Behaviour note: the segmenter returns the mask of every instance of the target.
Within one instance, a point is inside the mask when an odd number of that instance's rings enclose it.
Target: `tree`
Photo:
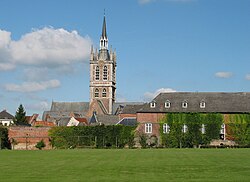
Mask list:
[[[26,118],[26,113],[24,108],[22,104],[21,103],[17,110],[15,115],[14,122],[16,124],[28,124]]]

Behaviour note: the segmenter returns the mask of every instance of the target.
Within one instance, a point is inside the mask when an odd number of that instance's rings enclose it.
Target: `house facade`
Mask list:
[[[9,126],[15,123],[14,122],[13,119],[14,121],[14,116],[9,113],[5,110],[4,110],[0,112],[0,125],[7,126]]]
[[[224,123],[222,124],[220,134],[220,138],[224,140],[230,139],[230,135],[227,132],[227,124],[229,124],[229,119],[232,115],[239,114],[246,114],[250,113],[250,93],[248,92],[224,93],[226,92],[175,92],[171,93],[162,93],[155,97],[150,103],[146,103],[142,105],[141,109],[138,110],[136,116],[138,124],[138,132],[143,133],[150,135],[160,136],[161,123],[163,118],[169,113],[205,113],[203,114],[212,113],[218,113],[222,114]],[[167,127],[169,126],[162,124],[163,130],[172,129]],[[184,128],[183,132],[189,128],[183,127]],[[205,128],[202,129],[205,131]]]

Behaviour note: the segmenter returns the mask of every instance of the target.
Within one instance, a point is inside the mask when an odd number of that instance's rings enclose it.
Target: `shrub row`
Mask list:
[[[74,148],[83,147],[104,148],[122,148],[126,146],[130,147],[130,148],[134,146],[134,132],[136,127],[127,126],[119,125],[106,126],[102,125],[96,126],[88,126],[58,127],[54,127],[49,130],[49,135],[51,138],[51,143],[54,148]]]

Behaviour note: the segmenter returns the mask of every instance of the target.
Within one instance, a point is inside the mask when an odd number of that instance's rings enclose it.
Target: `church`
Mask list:
[[[52,102],[50,111],[45,111],[43,114],[43,121],[53,122],[57,126],[71,126],[69,121],[73,118],[79,121],[83,119],[88,120],[87,125],[98,125],[102,124],[107,125],[112,125],[121,124],[131,126],[137,126],[137,131],[150,135],[160,136],[161,121],[164,116],[169,113],[219,113],[223,115],[225,121],[233,115],[238,114],[250,114],[250,92],[235,92],[231,93],[223,92],[183,92],[161,93],[153,99],[150,103],[136,102],[124,102],[122,103],[116,102],[116,77],[117,57],[116,52],[110,49],[108,45],[109,42],[107,34],[106,19],[104,15],[101,35],[100,38],[100,46],[98,51],[91,48],[89,67],[90,65],[90,81],[89,88],[90,98],[89,102]],[[226,122],[221,127],[221,139],[228,139]]]
[[[116,52],[109,48],[108,44],[109,42],[107,34],[106,19],[104,15],[103,21],[102,30],[100,38],[100,46],[98,51],[91,47],[90,60],[90,82],[89,86],[90,100],[89,102],[52,102],[50,111],[45,111],[43,114],[43,121],[47,121],[55,123],[56,126],[65,126],[71,117],[78,118],[84,118],[88,119],[90,125],[93,124],[103,124],[108,125],[113,124],[122,123],[119,118],[119,113],[121,113],[123,109],[126,105],[140,105],[144,103],[140,102],[121,102],[123,103],[116,102],[116,69],[117,65],[116,58],[117,60]],[[126,123],[130,125],[135,123],[135,118],[130,119],[126,119]]]

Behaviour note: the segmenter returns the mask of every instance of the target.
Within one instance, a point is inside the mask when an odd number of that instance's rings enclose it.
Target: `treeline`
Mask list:
[[[117,125],[106,126],[102,125],[96,126],[86,126],[64,127],[54,127],[49,130],[49,135],[51,138],[51,143],[54,148],[77,148],[83,147],[104,148],[124,148],[127,144],[127,147],[132,148],[134,145],[134,134],[136,127]]]

